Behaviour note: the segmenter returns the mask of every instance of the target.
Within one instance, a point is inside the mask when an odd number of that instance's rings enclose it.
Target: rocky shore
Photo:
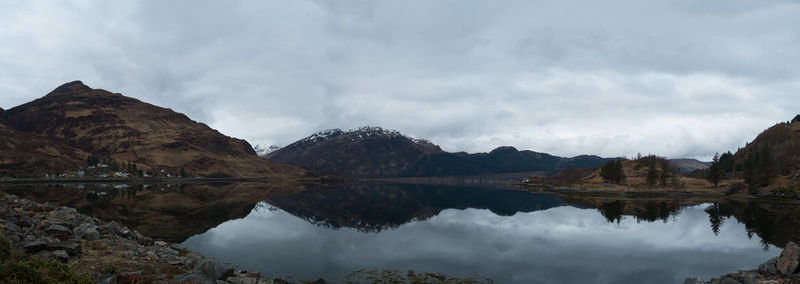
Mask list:
[[[10,239],[13,247],[35,257],[46,259],[54,259],[68,264],[79,272],[88,274],[98,283],[232,283],[236,284],[253,283],[288,283],[284,280],[262,277],[258,272],[249,272],[211,258],[176,248],[165,242],[152,239],[115,222],[104,222],[96,218],[79,213],[73,208],[52,206],[47,203],[41,204],[0,192],[0,231]],[[326,283],[321,280],[317,283]]]
[[[705,282],[700,278],[690,278],[685,280],[684,284],[702,284],[706,283],[717,284],[800,284],[800,246],[793,242],[789,242],[779,256],[769,260],[761,265],[755,270],[743,270],[727,274],[718,278],[714,278],[709,282]]]

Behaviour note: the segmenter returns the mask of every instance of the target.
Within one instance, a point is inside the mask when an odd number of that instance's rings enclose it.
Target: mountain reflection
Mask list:
[[[547,194],[533,194],[526,191],[471,187],[454,187],[434,185],[404,184],[386,184],[371,183],[367,184],[350,184],[333,188],[311,190],[291,195],[272,197],[266,200],[270,204],[316,225],[332,228],[350,227],[365,232],[379,232],[383,230],[395,228],[408,222],[425,220],[438,214],[444,209],[487,209],[500,216],[511,216],[519,212],[529,212],[567,205],[560,197]]]
[[[264,201],[317,226],[334,229],[347,228],[374,233],[394,229],[411,222],[428,220],[448,209],[485,209],[498,216],[514,216],[515,214],[546,210],[565,206],[597,210],[607,222],[620,224],[625,218],[632,218],[638,222],[667,222],[688,206],[703,204],[710,231],[717,235],[727,222],[743,223],[748,236],[760,238],[765,248],[771,245],[782,247],[789,241],[800,241],[800,203],[787,201],[775,202],[760,200],[717,200],[711,199],[587,197],[536,193],[506,188],[409,184],[357,183],[334,186],[264,183],[197,183],[193,184],[128,184],[0,185],[0,190],[39,202],[48,202],[57,206],[68,206],[104,220],[115,220],[154,238],[180,242],[193,235],[205,232],[229,220],[242,218],[251,213],[258,202]]]
[[[521,212],[531,212],[566,206],[596,210],[610,223],[619,223],[628,216],[639,222],[667,222],[679,214],[683,208],[700,204],[709,204],[704,211],[708,214],[709,226],[714,235],[719,235],[721,226],[729,219],[734,218],[745,225],[749,237],[756,235],[760,237],[765,248],[770,244],[781,247],[791,240],[800,241],[800,203],[773,203],[762,201],[704,200],[672,198],[645,198],[641,199],[576,197],[537,193],[516,190],[460,186],[400,184],[363,183],[344,185],[332,188],[320,188],[289,195],[274,196],[266,200],[269,204],[318,226],[335,229],[345,227],[364,232],[378,232],[399,227],[410,222],[426,220],[447,209],[486,209],[500,216],[512,216]]]
[[[108,184],[91,183],[79,184],[1,185],[0,190],[39,202],[48,202],[57,206],[67,206],[76,208],[79,212],[105,220],[119,222],[148,236],[169,241],[180,242],[193,235],[204,232],[228,220],[241,218],[249,214],[257,203],[272,196],[289,194],[304,190],[306,186],[294,184],[248,183],[207,183],[185,184]]]

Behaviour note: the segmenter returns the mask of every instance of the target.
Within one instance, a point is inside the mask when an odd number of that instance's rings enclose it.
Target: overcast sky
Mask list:
[[[565,156],[588,153],[609,156],[655,153],[666,156],[709,158],[714,152],[733,151],[776,122],[791,120],[800,110],[800,3],[793,1],[686,0],[664,1],[484,1],[466,0],[432,1],[158,1],[0,1],[0,107],[7,109],[40,97],[64,82],[75,80],[182,112],[225,133],[258,144],[285,145],[323,129],[371,125],[394,129],[414,137],[428,139],[449,151],[488,151],[502,144]]]

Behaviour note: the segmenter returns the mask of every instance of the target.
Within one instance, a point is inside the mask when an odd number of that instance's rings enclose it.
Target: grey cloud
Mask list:
[[[593,153],[609,156],[631,155],[637,152],[707,158],[717,151],[734,150],[771,124],[790,119],[799,111],[792,106],[799,90],[800,34],[796,29],[800,5],[790,1],[617,1],[597,2],[563,1],[289,1],[254,1],[232,2],[197,1],[81,2],[7,2],[0,4],[0,104],[7,109],[40,96],[63,82],[80,79],[93,87],[108,89],[180,111],[227,134],[262,144],[287,144],[320,129],[379,125],[440,143],[446,150],[487,151],[504,144],[562,155]]]

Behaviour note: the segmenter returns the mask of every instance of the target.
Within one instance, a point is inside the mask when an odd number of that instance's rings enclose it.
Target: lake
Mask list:
[[[707,279],[740,269],[751,269],[780,253],[780,247],[790,240],[800,240],[799,205],[751,200],[701,200],[669,198],[628,199],[608,197],[602,198],[533,193],[505,188],[401,184],[362,183],[327,187],[315,187],[288,189],[270,185],[248,184],[136,185],[127,186],[31,186],[2,189],[38,201],[55,200],[104,219],[117,219],[149,235],[178,242],[180,246],[269,276],[308,280],[323,278],[334,281],[354,280],[353,272],[369,273],[387,270],[404,275],[408,271],[437,273],[467,279],[490,279],[498,283],[681,283],[687,277],[699,276]]]

